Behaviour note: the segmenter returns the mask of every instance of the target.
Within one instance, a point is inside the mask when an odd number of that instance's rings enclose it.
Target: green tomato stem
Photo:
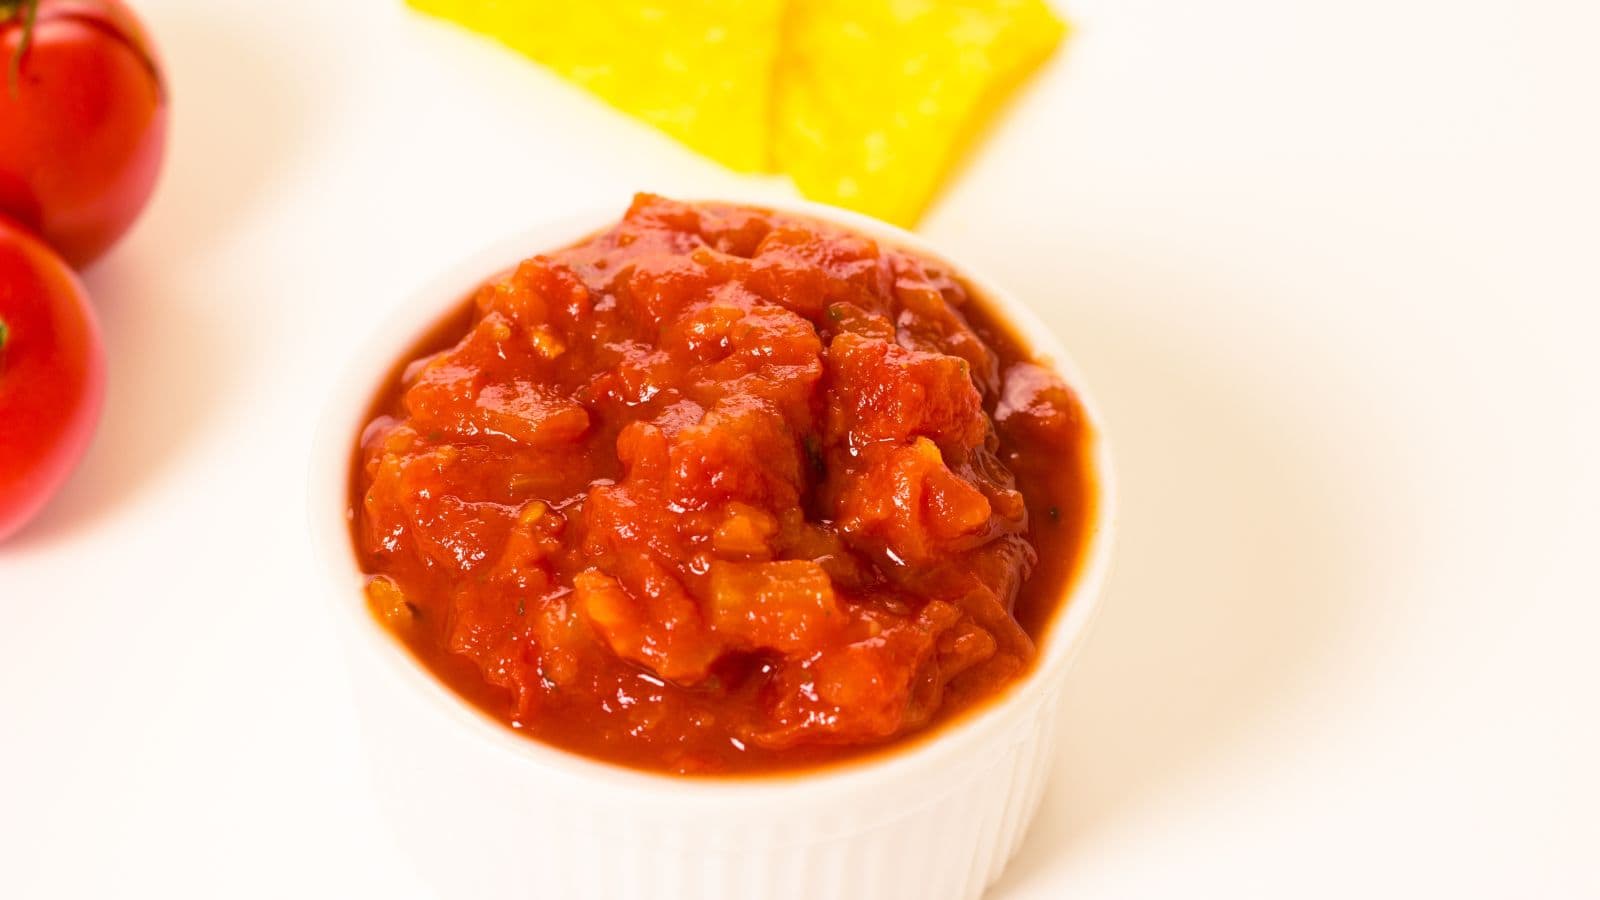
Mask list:
[[[22,32],[17,48],[9,63],[8,72],[8,79],[11,98],[15,100],[19,96],[21,63],[30,46],[36,22],[39,0],[0,0],[0,25],[6,24],[20,16],[22,20]]]

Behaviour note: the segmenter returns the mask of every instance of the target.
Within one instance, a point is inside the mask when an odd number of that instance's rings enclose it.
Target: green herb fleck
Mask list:
[[[842,321],[844,314],[842,309],[836,304],[828,307],[827,312],[828,318],[835,322]]]
[[[808,460],[812,467],[819,476],[826,474],[826,463],[823,456],[819,439],[814,434],[807,434],[804,439],[804,445]]]
[[[517,605],[517,615],[520,617],[526,614],[525,598],[519,598]]]

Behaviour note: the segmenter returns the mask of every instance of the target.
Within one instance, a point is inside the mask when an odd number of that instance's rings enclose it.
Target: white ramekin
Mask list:
[[[911,233],[857,214],[818,204],[756,204],[836,222],[883,241],[947,261],[1076,389],[1089,417],[1097,499],[1084,560],[1062,611],[1042,638],[1037,666],[1005,694],[930,738],[860,761],[800,774],[722,779],[693,779],[638,772],[583,758],[516,735],[467,704],[425,670],[369,616],[348,530],[347,480],[353,444],[384,375],[417,338],[486,278],[528,256],[569,245],[621,218],[620,206],[536,227],[459,264],[410,299],[360,352],[333,393],[315,446],[310,475],[310,533],[326,569],[325,591],[348,638],[350,666],[377,792],[404,851],[442,896],[466,898],[658,898],[662,900],[950,900],[976,897],[995,880],[1017,849],[1039,802],[1055,752],[1062,685],[1070,660],[1085,636],[1108,564],[1115,504],[1111,468],[1100,417],[1067,353],[1026,304]]]

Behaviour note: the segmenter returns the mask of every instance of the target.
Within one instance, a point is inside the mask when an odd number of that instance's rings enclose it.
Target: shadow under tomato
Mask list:
[[[1349,635],[1340,610],[1351,590],[1349,568],[1362,551],[1358,493],[1338,453],[1358,436],[1321,434],[1315,414],[1286,406],[1287,385],[1324,384],[1338,375],[1309,364],[1281,371],[1294,338],[1258,321],[1217,323],[1216,316],[1239,315],[1240,306],[1199,278],[1131,260],[1078,261],[1058,272],[1002,281],[1033,297],[1083,369],[1107,420],[1119,478],[1119,537],[1101,615],[1069,680],[1064,701],[1063,746],[1051,787],[1030,837],[988,900],[1049,895],[1091,837],[1219,767],[1238,763],[1247,737],[1304,698],[1307,684]],[[1028,263],[1018,257],[1013,268],[1025,274]]]
[[[230,284],[235,254],[252,252],[245,238],[255,223],[251,213],[273,190],[307,138],[305,106],[313,100],[292,73],[294,55],[262,44],[222,11],[195,4],[145,14],[169,84],[171,109],[165,162],[152,203],[122,242],[83,274],[101,322],[108,360],[106,405],[93,445],[76,473],[43,513],[11,541],[16,546],[53,540],[127,504],[129,499],[150,487],[219,410],[230,387],[238,381],[239,346],[248,337],[235,304],[254,302],[249,287]]]

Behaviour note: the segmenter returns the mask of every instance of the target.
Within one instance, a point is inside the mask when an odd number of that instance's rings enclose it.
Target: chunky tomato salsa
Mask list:
[[[1030,668],[1037,636],[1067,592],[1092,498],[1083,417],[1073,392],[987,311],[957,275],[941,264],[820,221],[730,205],[686,204],[641,194],[619,224],[573,247],[530,259],[484,286],[395,369],[358,444],[352,476],[353,533],[374,613],[431,670],[479,707],[523,733],[581,754],[649,770],[700,774],[755,772],[819,765],[919,733],[996,693]]]

